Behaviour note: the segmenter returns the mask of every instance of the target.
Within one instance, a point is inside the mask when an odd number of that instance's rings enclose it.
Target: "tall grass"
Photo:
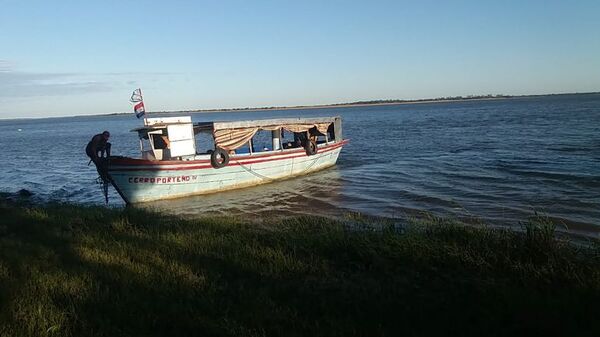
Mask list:
[[[540,335],[599,336],[600,332],[600,248],[577,246],[555,239],[550,219],[529,219],[523,233],[463,225],[453,220],[431,217],[400,225],[354,215],[342,221],[313,217],[275,219],[258,224],[239,218],[215,217],[187,220],[135,209],[112,209],[58,205],[39,207],[4,204],[0,206],[0,336],[13,336],[366,336],[433,335],[489,336],[527,334]]]

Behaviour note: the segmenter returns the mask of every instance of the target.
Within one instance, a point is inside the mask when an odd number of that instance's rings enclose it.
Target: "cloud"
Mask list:
[[[7,60],[0,59],[0,98],[19,98],[53,96],[67,96],[106,92],[116,90],[124,85],[131,86],[138,85],[141,79],[144,83],[154,82],[161,79],[184,76],[180,73],[160,72],[122,72],[100,73],[64,73],[28,72],[15,70],[15,64]]]
[[[11,62],[7,60],[0,59],[0,72],[3,72],[8,71],[14,68],[14,64]]]
[[[112,90],[111,82],[104,81],[88,80],[85,75],[70,73],[39,73],[14,71],[7,61],[0,60],[0,98],[32,97],[41,96],[65,96],[86,93],[106,92]]]

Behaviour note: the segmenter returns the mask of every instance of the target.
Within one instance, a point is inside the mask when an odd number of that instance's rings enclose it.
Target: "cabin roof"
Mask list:
[[[188,123],[161,123],[159,124],[155,124],[147,126],[144,126],[132,129],[130,131],[134,132],[147,131],[151,131],[155,130],[164,129],[168,127],[166,126],[173,125],[177,125],[190,124]]]
[[[332,123],[341,117],[337,116],[335,117],[324,117],[302,118],[289,118],[267,119],[262,119],[242,121],[227,121],[201,122],[193,123],[193,127],[195,132],[231,129],[261,127],[284,125],[313,124]],[[132,129],[131,131],[136,132],[150,131],[164,129],[171,125],[190,124],[188,123],[161,123]]]
[[[333,123],[338,117],[315,117],[313,118],[285,118],[271,119],[255,120],[241,121],[219,122],[213,122],[213,130],[232,129],[245,128],[262,127],[282,125],[314,124],[329,123]]]

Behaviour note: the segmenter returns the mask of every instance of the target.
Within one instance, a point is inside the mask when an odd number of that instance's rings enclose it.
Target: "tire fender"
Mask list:
[[[316,142],[311,140],[312,141],[307,141],[305,146],[306,154],[309,156],[316,154],[318,152],[318,148]]]
[[[221,148],[217,148],[212,152],[211,157],[211,165],[216,169],[218,169],[226,166],[229,162],[229,155],[227,151]]]

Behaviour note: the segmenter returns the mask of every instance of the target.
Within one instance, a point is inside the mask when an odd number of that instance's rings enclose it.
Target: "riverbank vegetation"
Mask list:
[[[344,336],[459,335],[464,336],[535,335],[600,336],[600,247],[594,242],[576,245],[554,236],[553,225],[547,218],[539,217],[525,221],[523,232],[462,225],[450,220],[431,217],[402,224],[375,221],[358,216],[340,220],[310,217],[249,221],[241,218],[211,217],[190,220],[134,209],[112,209],[66,205],[33,206],[4,201],[0,205],[0,336]]]
[[[449,96],[433,98],[413,99],[388,99],[364,100],[349,102],[312,105],[282,106],[263,106],[251,107],[231,108],[199,109],[180,111],[154,111],[151,113],[173,113],[192,112],[196,113],[209,112],[230,112],[251,111],[274,110],[318,109],[328,108],[349,107],[357,107],[383,105],[418,104],[419,103],[447,103],[468,101],[481,100],[513,99],[552,96],[583,95],[598,95],[600,92],[586,92],[582,93],[565,93],[522,95],[493,94],[477,95],[455,96]],[[129,112],[108,113],[110,115],[130,114]]]

